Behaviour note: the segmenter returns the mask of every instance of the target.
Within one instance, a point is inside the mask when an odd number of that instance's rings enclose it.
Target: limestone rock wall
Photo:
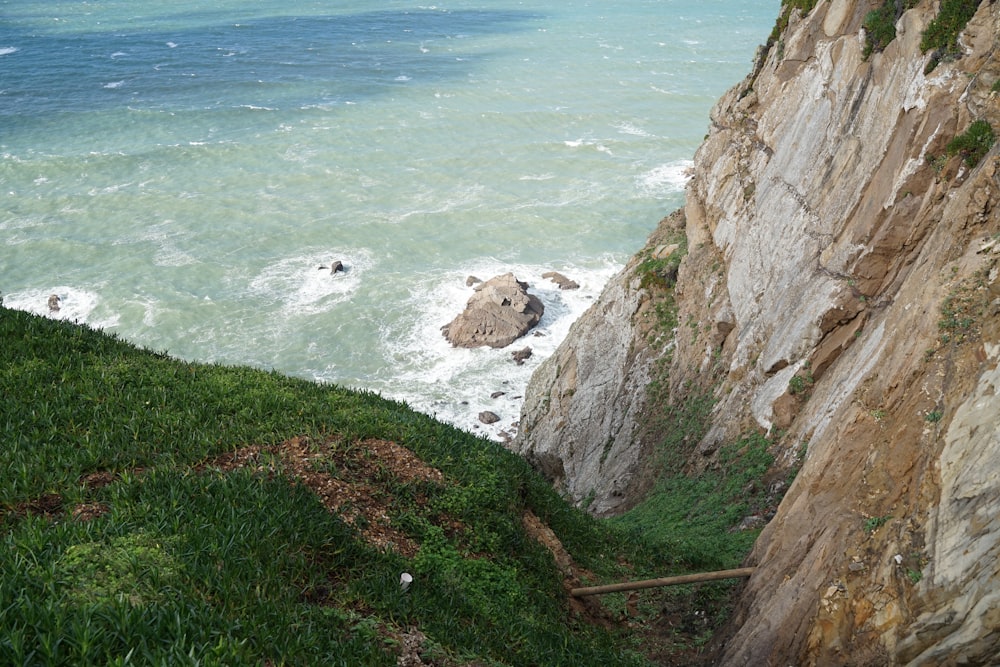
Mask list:
[[[801,469],[747,561],[758,569],[746,584],[720,654],[724,665],[901,665],[994,664],[1000,654],[999,571],[1000,411],[996,402],[1000,339],[1000,145],[972,168],[945,146],[979,118],[1000,129],[1000,3],[984,0],[960,38],[964,55],[924,73],[930,56],[920,52],[921,33],[940,8],[935,0],[918,1],[896,24],[897,36],[882,53],[863,58],[865,14],[883,3],[865,0],[820,0],[805,17],[795,13],[783,35],[762,57],[751,74],[713,108],[709,136],[698,151],[684,215],[688,249],[674,290],[680,317],[710,335],[690,338],[677,327],[672,345],[643,349],[641,305],[649,296],[628,267],[531,383],[517,444],[580,502],[589,494],[601,512],[622,509],[639,489],[648,444],[640,416],[655,400],[678,401],[709,378],[716,402],[708,431],[691,466],[710,461],[717,445],[754,425],[776,435],[778,464],[789,466],[805,451]],[[670,362],[669,390],[664,397],[645,384],[658,358]],[[794,375],[809,377],[807,393],[789,391]]]
[[[609,281],[596,303],[572,326],[565,343],[536,370],[527,389],[521,415],[519,434],[510,447],[524,456],[562,492],[597,515],[615,514],[626,503],[644,452],[637,439],[653,363],[665,352],[662,345],[649,344],[654,336],[651,301],[636,271],[641,260],[638,256]],[[650,238],[654,249],[665,245],[659,241],[682,226],[683,216],[677,213]]]

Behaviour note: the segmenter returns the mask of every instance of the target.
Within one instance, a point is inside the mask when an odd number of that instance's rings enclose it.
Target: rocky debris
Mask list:
[[[339,272],[345,272],[345,268],[341,260],[334,260],[330,266],[322,265],[317,268],[320,270],[324,270],[329,269],[331,274],[335,274]]]
[[[517,365],[523,365],[525,360],[531,357],[533,353],[531,347],[526,347],[514,352],[513,351],[512,356]]]
[[[563,290],[568,290],[579,289],[580,285],[576,282],[557,272],[550,271],[542,274],[542,277],[550,280],[558,285]]]
[[[527,292],[528,284],[517,280],[513,273],[505,273],[478,285],[475,292],[468,302],[465,310],[450,323],[442,327],[443,334],[453,346],[471,348],[485,346],[496,348],[505,347],[529,331],[542,317],[544,306],[537,297]]]
[[[60,306],[61,298],[57,294],[53,294],[48,297],[47,304],[50,312],[57,312],[60,310]]]
[[[479,421],[485,424],[492,424],[500,421],[500,417],[495,413],[491,411],[481,411],[478,416]]]
[[[660,244],[655,247],[652,254],[654,259],[666,259],[680,248],[680,244],[676,243],[672,243],[670,244]]]
[[[475,285],[484,282],[476,276],[469,275],[466,280],[466,286],[471,287]]]
[[[503,391],[496,391],[492,393],[490,397],[493,399],[495,399],[503,396],[507,393]]]
[[[427,637],[417,629],[412,629],[403,633],[399,638],[399,644],[400,654],[397,658],[397,667],[418,667],[429,664],[422,660],[421,655],[424,651],[424,647]]]

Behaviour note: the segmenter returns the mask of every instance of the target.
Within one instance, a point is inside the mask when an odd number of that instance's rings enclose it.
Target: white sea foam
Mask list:
[[[122,51],[116,51],[109,56],[113,59],[116,59],[127,55],[127,53]]]
[[[165,243],[158,248],[153,260],[153,264],[157,266],[166,267],[176,267],[192,265],[198,263],[198,260],[189,253],[170,243]]]
[[[123,79],[118,81],[110,82],[104,84],[102,88],[109,89],[115,89],[119,88],[123,86],[125,82]]]
[[[643,194],[656,197],[670,195],[684,190],[690,177],[690,169],[694,163],[689,160],[680,160],[656,167],[640,175],[637,179],[637,189]]]
[[[656,136],[629,122],[621,122],[614,126],[623,134],[649,138]]]
[[[312,249],[296,255],[280,259],[265,266],[249,283],[247,290],[253,296],[267,302],[281,304],[280,309],[285,317],[293,315],[312,315],[327,311],[334,305],[350,298],[373,263],[371,251],[367,249],[353,249],[338,251],[326,249]],[[328,267],[334,259],[343,262],[344,270],[333,275]]]
[[[0,56],[9,55],[14,53],[18,51],[18,47],[0,47]]]
[[[101,300],[99,294],[90,290],[64,285],[57,285],[49,288],[32,288],[22,291],[4,295],[3,302],[5,307],[30,312],[38,315],[85,324],[95,328],[108,328],[118,324],[119,318],[117,314],[108,315],[96,320],[92,318]],[[52,294],[58,297],[59,309],[52,312],[49,307],[49,301]]]
[[[568,332],[570,325],[593,303],[603,286],[620,266],[611,257],[605,257],[603,261],[592,266],[547,267],[524,265],[507,265],[491,257],[467,264],[464,269],[414,277],[414,285],[401,326],[383,329],[381,336],[397,374],[390,386],[383,388],[382,393],[390,397],[406,401],[414,408],[465,429],[495,439],[515,435],[524,392],[531,374],[544,359],[551,355]],[[467,275],[488,279],[511,270],[518,279],[530,283],[529,291],[541,300],[545,308],[543,318],[531,332],[504,349],[481,348],[469,349],[452,347],[439,330],[462,311],[474,289],[465,285]],[[542,273],[557,270],[582,285],[579,290],[562,290],[551,280],[542,278]],[[534,354],[522,365],[516,365],[511,353],[529,346]],[[478,418],[479,413],[486,410],[496,413],[502,419],[493,425],[483,425]],[[491,397],[496,392],[503,392],[503,396]]]
[[[178,47],[177,43],[170,41],[166,42],[167,47],[172,49]]]
[[[573,148],[580,148],[582,147],[595,149],[598,152],[613,155],[611,150],[608,146],[598,141],[585,139],[581,139],[575,140],[566,140],[562,143],[568,147]]]

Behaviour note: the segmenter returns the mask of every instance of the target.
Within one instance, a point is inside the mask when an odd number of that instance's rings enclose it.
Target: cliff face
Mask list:
[[[575,499],[600,514],[625,510],[646,487],[656,433],[650,416],[661,403],[675,405],[710,391],[716,405],[688,466],[710,466],[718,447],[753,426],[771,433],[778,466],[802,466],[746,562],[758,568],[743,590],[723,653],[722,664],[991,664],[1000,653],[1000,347],[1000,153],[996,145],[973,167],[947,145],[979,119],[1000,129],[1000,3],[984,0],[959,38],[963,55],[924,73],[931,55],[920,52],[921,35],[938,13],[939,2],[922,0],[904,12],[886,49],[865,59],[863,22],[880,1],[822,0],[805,16],[793,10],[788,27],[755,66],[755,72],[721,99],[712,112],[710,133],[696,156],[685,209],[667,220],[532,379],[515,447]],[[688,248],[668,298],[676,308],[672,334],[658,335],[656,311],[666,302],[641,276],[682,223]]]

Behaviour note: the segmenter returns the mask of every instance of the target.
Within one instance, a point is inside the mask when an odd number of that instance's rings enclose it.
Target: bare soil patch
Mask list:
[[[419,482],[442,484],[446,481],[441,472],[428,466],[408,449],[392,441],[371,439],[348,445],[337,440],[317,441],[304,437],[295,437],[276,446],[250,446],[226,453],[198,467],[226,471],[248,468],[261,472],[285,474],[313,491],[328,510],[341,516],[346,523],[355,527],[369,544],[379,549],[392,549],[407,557],[413,557],[420,546],[392,525],[389,512],[395,503],[395,497],[389,485]]]

